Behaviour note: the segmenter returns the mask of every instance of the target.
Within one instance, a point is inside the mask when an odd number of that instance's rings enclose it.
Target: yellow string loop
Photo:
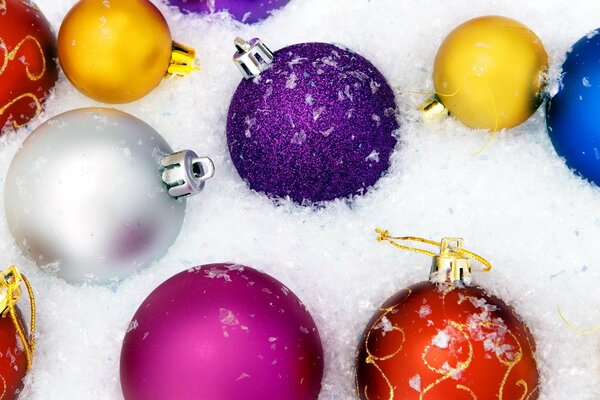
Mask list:
[[[376,239],[378,241],[386,241],[398,248],[401,249],[433,257],[437,255],[437,253],[420,248],[403,245],[396,241],[412,241],[432,245],[441,248],[442,244],[436,241],[419,237],[411,236],[394,237],[390,235],[389,231],[378,228],[374,231],[379,235]],[[492,268],[491,263],[479,255],[463,248],[454,248],[451,250],[466,257],[469,257],[477,261],[484,266],[482,272],[489,272]]]
[[[1,272],[2,278],[0,281],[0,288],[5,288],[6,298],[6,308],[23,346],[27,362],[27,368],[31,370],[35,344],[35,338],[34,340],[36,319],[35,318],[36,311],[34,294],[28,279],[17,270],[16,266],[10,266],[5,273]],[[16,303],[20,296],[20,286],[21,280],[26,287],[30,301],[30,328],[29,335],[26,334],[26,329],[18,317],[16,309]]]
[[[565,324],[574,332],[578,334],[585,335],[587,335],[600,331],[600,326],[587,330],[581,330],[577,328],[566,319],[561,310],[559,306],[558,308],[558,312],[560,317]]]

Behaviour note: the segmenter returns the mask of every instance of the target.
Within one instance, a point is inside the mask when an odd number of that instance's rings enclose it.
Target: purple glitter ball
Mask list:
[[[272,11],[285,5],[291,0],[169,0],[169,3],[180,8],[182,11],[201,14],[215,13],[216,12],[227,11],[236,19],[242,22],[251,24],[268,17]]]
[[[230,106],[227,124],[227,139],[232,160],[240,175],[251,188],[272,197],[288,197],[298,203],[326,201],[361,194],[376,182],[388,169],[390,156],[395,146],[398,125],[393,91],[381,73],[365,58],[348,50],[326,43],[305,43],[290,46],[277,51],[272,65],[253,80],[243,80],[235,92]]]
[[[165,281],[146,298],[134,315],[123,342],[120,365],[121,386],[125,400],[317,400],[323,374],[323,349],[317,328],[312,318],[297,296],[280,282],[266,274],[245,266],[229,264],[209,264],[184,271]]]

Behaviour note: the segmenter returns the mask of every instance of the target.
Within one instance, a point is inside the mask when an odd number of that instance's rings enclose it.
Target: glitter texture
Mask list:
[[[265,19],[271,14],[273,10],[280,8],[287,4],[291,0],[169,0],[169,3],[180,8],[182,11],[194,13],[205,14],[226,11],[230,13],[235,19],[247,23],[253,23]]]
[[[398,127],[394,97],[392,90],[383,76],[369,61],[357,54],[330,44],[318,43],[305,43],[287,47],[276,52],[272,67],[253,80],[242,81],[234,95],[230,106],[227,124],[227,138],[232,160],[240,175],[251,188],[273,197],[288,197],[297,202],[320,202],[362,193],[382,176],[388,168],[390,155],[396,143],[395,134]]]

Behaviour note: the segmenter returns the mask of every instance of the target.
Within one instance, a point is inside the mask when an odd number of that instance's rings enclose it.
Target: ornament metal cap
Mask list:
[[[268,47],[264,44],[258,38],[254,38],[248,41],[238,37],[233,41],[237,50],[233,57],[233,60],[242,73],[245,79],[251,79],[256,77],[265,70],[267,69],[274,59],[274,55]]]
[[[440,283],[463,284],[470,285],[472,280],[470,260],[464,255],[463,248],[464,239],[458,238],[447,237],[442,239],[440,249],[440,253],[435,255],[433,258],[431,269],[431,280]]]
[[[195,64],[196,60],[196,54],[194,49],[174,41],[172,43],[172,48],[171,59],[167,71],[167,75],[174,75],[183,76],[189,74],[194,70],[199,70],[198,66]]]
[[[32,360],[34,352],[35,342],[36,309],[35,304],[35,298],[30,284],[28,280],[25,276],[20,274],[19,270],[15,266],[11,266],[4,272],[0,270],[0,318],[11,318],[18,336],[21,341],[22,348],[25,353],[27,361],[27,369],[30,370],[32,366]],[[18,312],[16,309],[15,304],[21,297],[22,292],[20,287],[21,283],[25,283],[30,301],[30,327],[29,334],[26,333],[24,325],[19,321]]]
[[[422,119],[426,122],[430,122],[434,121],[439,120],[445,117],[449,114],[448,109],[445,107],[437,96],[435,96],[430,98],[418,106],[418,110],[422,113]]]
[[[211,159],[207,157],[200,157],[194,152],[190,150],[184,150],[163,157],[160,163],[162,172],[161,176],[163,181],[167,186],[169,195],[176,198],[178,197],[195,195],[204,189],[204,182],[214,176],[214,165]]]
[[[21,291],[20,284],[22,280],[21,274],[16,267],[12,266],[5,271],[7,272],[0,271],[0,317],[6,317],[9,311],[9,303],[8,299],[9,291],[9,287],[12,287],[11,293],[12,295],[13,304],[17,302],[20,298],[22,293]]]

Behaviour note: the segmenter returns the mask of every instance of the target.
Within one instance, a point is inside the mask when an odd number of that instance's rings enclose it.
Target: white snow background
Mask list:
[[[354,399],[353,362],[359,337],[377,306],[396,291],[427,278],[431,259],[375,242],[374,227],[383,227],[398,235],[417,235],[437,240],[444,236],[463,236],[467,248],[488,258],[494,265],[492,272],[474,276],[478,283],[513,306],[530,327],[537,341],[542,400],[600,399],[600,334],[576,335],[559,319],[558,306],[577,327],[590,328],[600,323],[600,189],[573,175],[554,151],[547,136],[542,109],[520,127],[500,132],[483,155],[473,155],[490,139],[490,132],[468,129],[453,118],[424,125],[415,107],[425,98],[413,91],[432,91],[432,65],[439,44],[454,27],[473,17],[492,14],[508,16],[523,23],[539,34],[550,56],[552,77],[557,77],[565,52],[579,37],[600,26],[598,0],[565,1],[473,0],[292,0],[289,5],[259,25],[244,25],[223,16],[204,17],[183,15],[163,4],[157,4],[166,17],[176,40],[196,48],[202,69],[183,79],[165,79],[153,93],[134,103],[115,106],[148,122],[176,149],[190,148],[213,159],[218,170],[202,194],[190,199],[182,232],[168,254],[149,268],[113,286],[74,286],[44,273],[20,253],[10,234],[0,205],[0,252],[4,265],[16,264],[31,278],[38,300],[37,355],[20,399],[37,400],[70,399],[122,399],[119,381],[119,357],[122,339],[131,318],[143,299],[162,281],[189,267],[206,263],[231,261],[259,268],[283,282],[304,301],[317,323],[324,344],[326,368],[321,399]],[[372,191],[349,207],[340,200],[319,211],[288,204],[276,208],[267,198],[248,189],[237,174],[228,155],[225,132],[228,104],[241,76],[231,61],[234,37],[260,37],[274,50],[299,42],[320,41],[344,44],[374,62],[395,89],[400,111],[401,141],[393,156],[389,172]],[[48,117],[74,108],[101,105],[77,92],[62,74],[52,97],[46,104],[45,112],[24,128],[0,138],[0,174],[2,187],[10,161],[27,134]],[[75,0],[36,0],[56,31]]]

